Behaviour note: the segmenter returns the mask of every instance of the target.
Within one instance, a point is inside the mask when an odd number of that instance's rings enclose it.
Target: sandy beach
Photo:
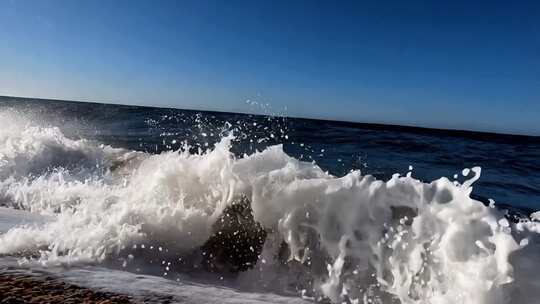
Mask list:
[[[123,303],[133,303],[130,297],[106,292],[92,290],[74,285],[65,283],[57,279],[50,277],[46,277],[42,278],[28,275],[0,273],[0,304],[47,303],[63,303],[67,304],[72,303],[98,303],[102,304]]]

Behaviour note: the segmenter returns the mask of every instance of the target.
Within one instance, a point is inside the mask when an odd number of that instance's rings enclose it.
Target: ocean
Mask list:
[[[540,276],[534,269],[540,265],[540,224],[540,137],[474,132],[244,114],[6,97],[0,97],[0,257],[8,271],[52,275],[78,284],[132,294],[151,302],[192,303],[214,302],[243,303],[540,303]]]

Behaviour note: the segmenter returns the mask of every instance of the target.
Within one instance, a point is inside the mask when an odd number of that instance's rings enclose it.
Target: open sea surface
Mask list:
[[[59,276],[67,281],[96,288],[132,294],[141,301],[191,303],[540,303],[540,235],[540,137],[457,131],[242,114],[6,97],[0,97],[0,264],[0,270]]]

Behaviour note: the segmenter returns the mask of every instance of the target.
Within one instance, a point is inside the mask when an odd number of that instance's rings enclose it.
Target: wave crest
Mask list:
[[[125,266],[135,262],[134,256],[150,252],[145,258],[168,274],[180,269],[182,258],[187,259],[212,236],[215,223],[237,197],[246,196],[250,202],[254,220],[262,226],[268,235],[255,267],[239,275],[238,281],[268,280],[285,265],[288,273],[295,272],[295,282],[305,296],[326,297],[334,301],[424,303],[509,303],[511,297],[522,299],[534,294],[533,283],[539,281],[537,275],[524,268],[528,261],[538,262],[531,253],[538,229],[536,222],[510,223],[501,212],[470,198],[472,184],[480,175],[480,168],[473,168],[474,176],[462,185],[444,178],[426,184],[410,176],[395,175],[385,182],[355,170],[342,177],[331,176],[313,163],[301,161],[286,154],[280,144],[238,159],[231,151],[232,135],[224,137],[212,149],[191,154],[188,147],[155,155],[114,148],[83,139],[68,139],[59,128],[37,126],[11,112],[1,112],[0,119],[9,126],[0,132],[0,204],[50,215],[52,219],[40,224],[14,227],[0,236],[0,254],[33,253],[44,264],[98,262],[120,259]]]

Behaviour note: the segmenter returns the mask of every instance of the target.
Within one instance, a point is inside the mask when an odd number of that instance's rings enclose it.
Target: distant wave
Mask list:
[[[231,150],[232,133],[222,138],[214,147],[193,154],[187,145],[179,150],[154,155],[115,148],[89,140],[67,138],[59,127],[43,125],[17,111],[5,110],[0,113],[3,128],[0,132],[0,205],[53,217],[41,224],[17,226],[0,236],[0,254],[21,256],[21,263],[77,265],[88,263],[118,263],[127,268],[153,266],[166,276],[189,268],[197,270],[196,261],[204,260],[203,255],[212,253],[201,250],[216,233],[216,221],[227,221],[224,211],[243,196],[249,202],[254,225],[260,225],[265,231],[263,246],[249,249],[256,253],[255,263],[236,276],[238,280],[275,285],[293,282],[305,298],[319,299],[327,298],[334,302],[371,303],[531,303],[531,299],[538,299],[540,278],[534,269],[539,266],[538,250],[540,226],[535,220],[522,219],[516,223],[507,220],[503,212],[470,198],[473,183],[480,177],[480,168],[467,169],[462,173],[470,178],[462,184],[443,177],[429,183],[422,182],[409,175],[395,175],[388,181],[378,180],[357,170],[340,177],[330,175],[313,163],[301,161],[287,155],[279,144],[243,157],[235,157]]]

